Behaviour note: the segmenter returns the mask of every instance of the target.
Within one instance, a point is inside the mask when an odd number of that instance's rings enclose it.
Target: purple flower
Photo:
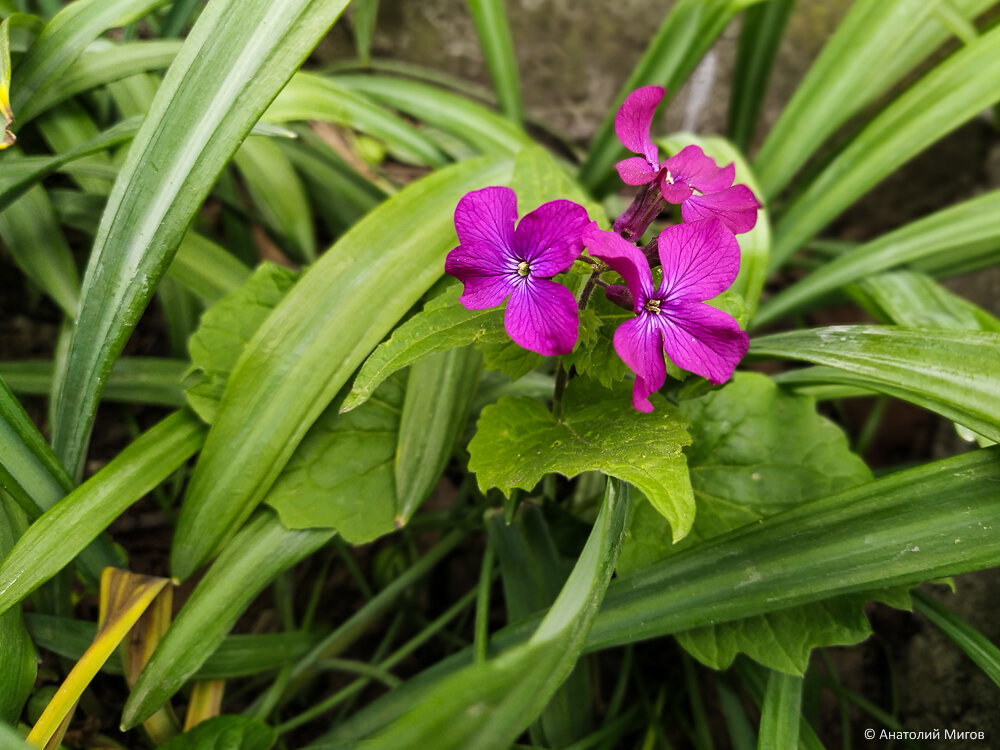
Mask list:
[[[455,212],[455,224],[460,244],[447,255],[445,271],[463,282],[464,290],[459,300],[468,309],[484,309],[496,306],[509,298],[505,314],[505,328],[510,337],[522,347],[547,356],[570,353],[576,343],[579,323],[576,298],[568,289],[548,279],[568,269],[583,250],[582,231],[590,221],[585,208],[567,200],[556,200],[542,205],[522,218],[515,229],[517,217],[516,194],[508,187],[489,187],[466,194],[459,202]]]
[[[636,375],[632,403],[638,411],[649,412],[654,408],[647,397],[662,386],[666,377],[664,353],[679,367],[705,377],[713,384],[725,383],[748,350],[748,336],[730,315],[704,303],[728,288],[736,278],[740,263],[740,251],[734,235],[717,219],[669,226],[658,236],[658,249],[663,269],[663,279],[658,288],[654,287],[650,265],[642,251],[613,232],[601,231],[594,222],[583,233],[590,254],[606,263],[624,279],[633,298],[636,317],[620,324],[613,337],[616,352]]]
[[[616,116],[615,129],[621,141],[629,150],[642,155],[623,160],[616,165],[621,179],[628,185],[643,185],[657,181],[663,198],[669,203],[680,204],[684,221],[688,222],[717,217],[735,234],[747,232],[755,225],[759,203],[751,190],[743,184],[734,186],[735,168],[733,163],[721,168],[697,146],[688,146],[672,157],[660,163],[657,146],[650,139],[650,130],[655,110],[666,92],[660,86],[648,86],[635,90],[627,96]]]

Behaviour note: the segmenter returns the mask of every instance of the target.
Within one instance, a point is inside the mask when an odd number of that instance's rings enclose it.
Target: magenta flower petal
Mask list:
[[[514,245],[514,226],[517,218],[516,195],[509,187],[493,186],[467,193],[458,203],[455,213],[455,227],[461,245],[488,245],[509,255]]]
[[[658,238],[658,249],[663,269],[663,283],[655,290],[649,263],[642,251],[615,234],[601,231],[593,223],[584,231],[584,239],[592,256],[605,262],[626,280],[636,317],[621,324],[614,334],[615,350],[636,376],[633,392],[633,406],[640,411],[651,411],[650,394],[661,387],[666,377],[664,353],[678,366],[707,378],[716,385],[728,379],[748,349],[748,337],[731,316],[702,302],[729,287],[739,272],[739,248],[734,236],[717,220],[670,226]],[[626,297],[622,287],[610,287],[605,291],[614,302]]]
[[[674,181],[669,172],[664,170],[659,179],[659,184],[663,198],[668,202],[674,204],[681,204],[693,195],[693,190],[686,182],[678,181]]]
[[[514,246],[519,255],[529,262],[532,275],[546,278],[554,276],[568,269],[583,250],[582,232],[591,220],[583,207],[569,200],[556,200],[542,205],[522,218],[514,233]]]
[[[509,258],[499,249],[489,244],[481,243],[461,245],[449,252],[445,262],[445,271],[463,282],[464,290],[458,301],[469,310],[486,309],[501,304],[508,294],[512,292],[517,263]]]
[[[482,309],[496,306],[508,299],[504,325],[513,340],[523,347],[545,355],[570,353],[578,335],[578,311],[574,295],[567,289],[546,279],[568,269],[583,250],[582,233],[589,221],[585,208],[566,200],[548,202],[526,216],[516,227],[516,196],[509,188],[491,187],[469,193],[460,200],[455,215],[456,230],[462,243],[448,254],[444,269],[463,283],[464,288],[459,300],[467,309]]]
[[[650,131],[655,111],[666,92],[661,86],[647,86],[633,91],[627,96],[616,115],[615,122],[615,130],[622,143],[631,151],[642,155],[654,169],[658,169],[658,150],[650,137]]]
[[[640,185],[647,184],[657,177],[658,171],[644,157],[631,157],[621,161],[616,164],[616,168],[623,182],[629,185]]]
[[[747,352],[749,344],[748,335],[740,329],[736,320],[726,313],[702,302],[682,302],[670,307],[668,311],[660,316],[664,350],[673,362],[679,367],[707,378],[713,384],[722,384],[732,376],[734,369]]]
[[[682,204],[682,216],[686,222],[694,222],[705,219],[715,218],[721,220],[735,235],[752,230],[756,223],[759,204],[753,193],[747,186],[739,184],[718,192],[692,197]]]
[[[733,184],[735,177],[735,163],[731,163],[722,168],[718,168],[714,174],[705,174],[698,177],[698,182],[692,181],[692,185],[702,193],[706,194],[718,192],[724,190]]]
[[[622,277],[635,297],[635,312],[639,311],[642,305],[654,292],[650,266],[642,251],[613,232],[601,231],[595,221],[584,230],[583,239],[591,254],[605,263]]]
[[[640,411],[648,413],[654,411],[648,396],[662,387],[666,377],[666,371],[663,355],[662,333],[655,316],[644,313],[623,323],[616,329],[613,339],[615,349],[619,356],[636,375],[633,391],[633,407]]]
[[[673,156],[663,162],[661,167],[667,169],[674,182],[682,182],[703,193],[716,192],[730,186],[735,176],[735,167],[731,164],[726,167],[720,168],[713,159],[707,156],[701,148],[695,145],[689,145]]]
[[[712,220],[668,226],[658,237],[658,251],[663,270],[663,280],[660,287],[660,292],[665,303],[673,304],[682,301],[703,301],[714,297],[731,286],[740,269],[740,248],[733,234],[719,220]]]
[[[566,287],[548,280],[532,278],[519,283],[511,293],[505,315],[505,329],[512,339],[520,346],[547,356],[566,354],[572,351],[578,336],[578,310],[575,297]]]

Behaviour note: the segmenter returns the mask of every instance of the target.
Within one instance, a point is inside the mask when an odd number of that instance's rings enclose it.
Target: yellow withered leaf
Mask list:
[[[150,606],[171,582],[169,579],[138,575],[114,568],[106,568],[102,573],[100,589],[100,609],[98,631],[92,643],[71,670],[27,737],[28,744],[40,748],[57,748],[68,725],[75,706],[83,692],[101,668],[122,642]]]

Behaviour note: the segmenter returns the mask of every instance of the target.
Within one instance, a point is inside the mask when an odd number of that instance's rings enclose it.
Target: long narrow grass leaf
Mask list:
[[[512,166],[509,162],[486,159],[462,163],[431,174],[407,187],[358,223],[298,281],[254,335],[230,375],[212,428],[198,463],[182,507],[172,551],[172,569],[179,578],[186,578],[212,554],[262,500],[305,434],[372,349],[443,272],[444,255],[454,246],[453,210],[462,194],[486,184],[502,184],[511,180]],[[405,235],[386,234],[382,229],[390,218],[409,227]],[[230,447],[236,443],[242,447],[236,455]]]
[[[77,0],[64,8],[47,24],[18,67],[18,78],[12,101],[15,112],[26,106],[34,99],[45,96],[49,87],[58,84],[63,75],[89,44],[107,29],[135,22],[156,8],[166,4],[170,0]]]
[[[761,180],[765,198],[773,199],[826,140],[850,119],[901,79],[948,38],[949,31],[932,13],[941,0],[861,0],[854,4],[811,68],[769,133],[756,158],[754,166]],[[974,18],[993,4],[996,0],[955,0],[957,11],[965,18]]]
[[[123,712],[122,724],[127,729],[148,717],[188,680],[220,645],[243,611],[264,587],[280,573],[315,551],[332,538],[334,532],[329,529],[291,530],[284,527],[273,510],[264,509],[233,538],[202,579],[173,622],[134,686]]]
[[[518,63],[503,0],[468,0],[468,5],[472,15],[489,72],[494,84],[501,110],[505,116],[518,126],[523,126],[524,111],[518,76]]]
[[[1000,687],[1000,649],[979,631],[949,608],[920,590],[912,592],[915,610],[925,616],[940,629],[995,683]]]
[[[771,72],[788,19],[796,0],[771,0],[751,7],[744,12],[738,49],[735,64],[728,113],[727,132],[729,139],[744,152],[748,151],[754,136]]]
[[[520,128],[491,110],[465,97],[426,83],[387,76],[367,76],[343,74],[334,76],[334,80],[350,89],[360,92],[454,136],[486,154],[513,155],[533,142]]]
[[[652,40],[623,86],[593,141],[579,175],[581,183],[592,192],[597,191],[613,173],[613,164],[625,154],[624,147],[619,143],[614,131],[615,114],[629,92],[642,86],[656,84],[666,87],[668,98],[674,95],[711,45],[738,11],[753,4],[755,0],[678,0],[664,19]]]
[[[995,219],[1000,213],[1000,190],[995,190],[920,219],[841,255],[821,266],[815,271],[763,303],[752,323],[755,327],[767,324],[816,302],[824,295],[866,276],[900,266],[912,265],[942,269],[954,263],[958,254],[967,262],[971,256],[984,256],[984,262],[994,259],[1000,262],[1000,223]]]
[[[280,123],[294,121],[319,120],[333,122],[370,135],[383,141],[392,154],[406,162],[426,166],[443,166],[449,161],[443,152],[418,130],[401,118],[365,96],[341,84],[338,79],[300,72],[293,77],[264,114],[265,121]]]
[[[954,54],[914,84],[902,95],[888,106],[843,149],[793,202],[776,227],[770,269],[777,269],[801,246],[826,226],[834,217],[900,166],[950,131],[1000,100],[1000,88],[993,84],[1000,76],[1000,26]]]
[[[127,357],[119,360],[111,372],[103,400],[127,403],[138,403],[179,408],[186,404],[183,392],[183,381],[190,368],[190,363],[185,360],[148,357]],[[14,393],[27,395],[44,396],[49,395],[54,378],[55,363],[49,360],[0,362],[0,375]]]
[[[798,359],[843,370],[855,376],[855,384],[863,382],[872,390],[906,400],[960,423],[992,440],[1000,440],[1000,417],[995,406],[1000,400],[1000,334],[980,331],[958,331],[929,328],[909,328],[893,326],[840,326],[779,334],[751,340],[751,356]]]
[[[73,473],[80,469],[103,385],[114,362],[175,253],[190,222],[228,159],[263,111],[345,7],[348,0],[214,0],[206,7],[160,87],[117,179],[96,238],[82,290],[80,311],[69,347],[66,369],[62,371],[54,411],[53,439],[56,452]],[[186,106],[192,99],[202,102],[203,106]]]
[[[96,474],[40,517],[25,533],[0,567],[0,613],[7,610],[62,569],[127,508],[159,484],[195,452],[204,440],[205,427],[193,413],[181,410],[168,417],[144,433]]]
[[[803,679],[770,669],[762,707],[762,713],[758,737],[758,749],[763,750],[796,750],[799,745],[799,724]]]
[[[371,53],[373,38],[376,26],[379,6],[379,0],[355,0],[353,7],[353,25],[355,44],[359,61],[366,66],[371,60]]]
[[[86,52],[67,69],[54,84],[46,88],[40,96],[26,102],[23,110],[19,114],[19,121],[25,122],[36,117],[58,103],[91,89],[143,72],[167,68],[180,50],[182,42],[149,40],[115,45],[109,44],[105,47]]]

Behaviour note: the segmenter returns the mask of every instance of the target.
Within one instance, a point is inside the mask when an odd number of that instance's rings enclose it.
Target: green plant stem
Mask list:
[[[455,530],[439,541],[430,551],[338,628],[319,643],[290,669],[287,686],[276,683],[247,710],[259,716],[259,706],[274,706],[298,692],[304,684],[304,674],[315,666],[316,662],[333,658],[359,638],[373,621],[385,613],[397,598],[414,583],[428,573],[465,538],[467,531]]]
[[[557,366],[553,396],[552,409],[553,417],[558,421],[561,416],[563,395],[568,381],[568,372],[560,359]]]
[[[569,373],[563,365],[561,359],[557,365],[552,406],[552,415],[558,420],[561,415],[563,394],[567,385]],[[592,273],[585,284],[578,301],[578,307],[582,312],[588,305],[594,290],[600,281],[600,274],[607,268],[602,264],[594,262],[592,266]]]
[[[479,583],[476,607],[474,644],[475,662],[482,663],[486,662],[489,633],[489,621],[490,599],[494,558],[494,552],[491,539],[487,537],[486,547],[484,552]]]
[[[317,662],[317,666],[321,669],[344,672],[359,675],[379,681],[391,689],[402,684],[402,680],[378,665],[373,665],[363,661],[344,659],[330,659]]]
[[[435,635],[449,622],[456,617],[478,597],[478,586],[468,592],[457,602],[444,613],[428,625],[416,636],[379,664],[373,668],[384,674]],[[281,735],[318,717],[364,689],[371,681],[372,677],[362,677],[326,699],[316,704],[304,712],[277,726],[276,731]]]

